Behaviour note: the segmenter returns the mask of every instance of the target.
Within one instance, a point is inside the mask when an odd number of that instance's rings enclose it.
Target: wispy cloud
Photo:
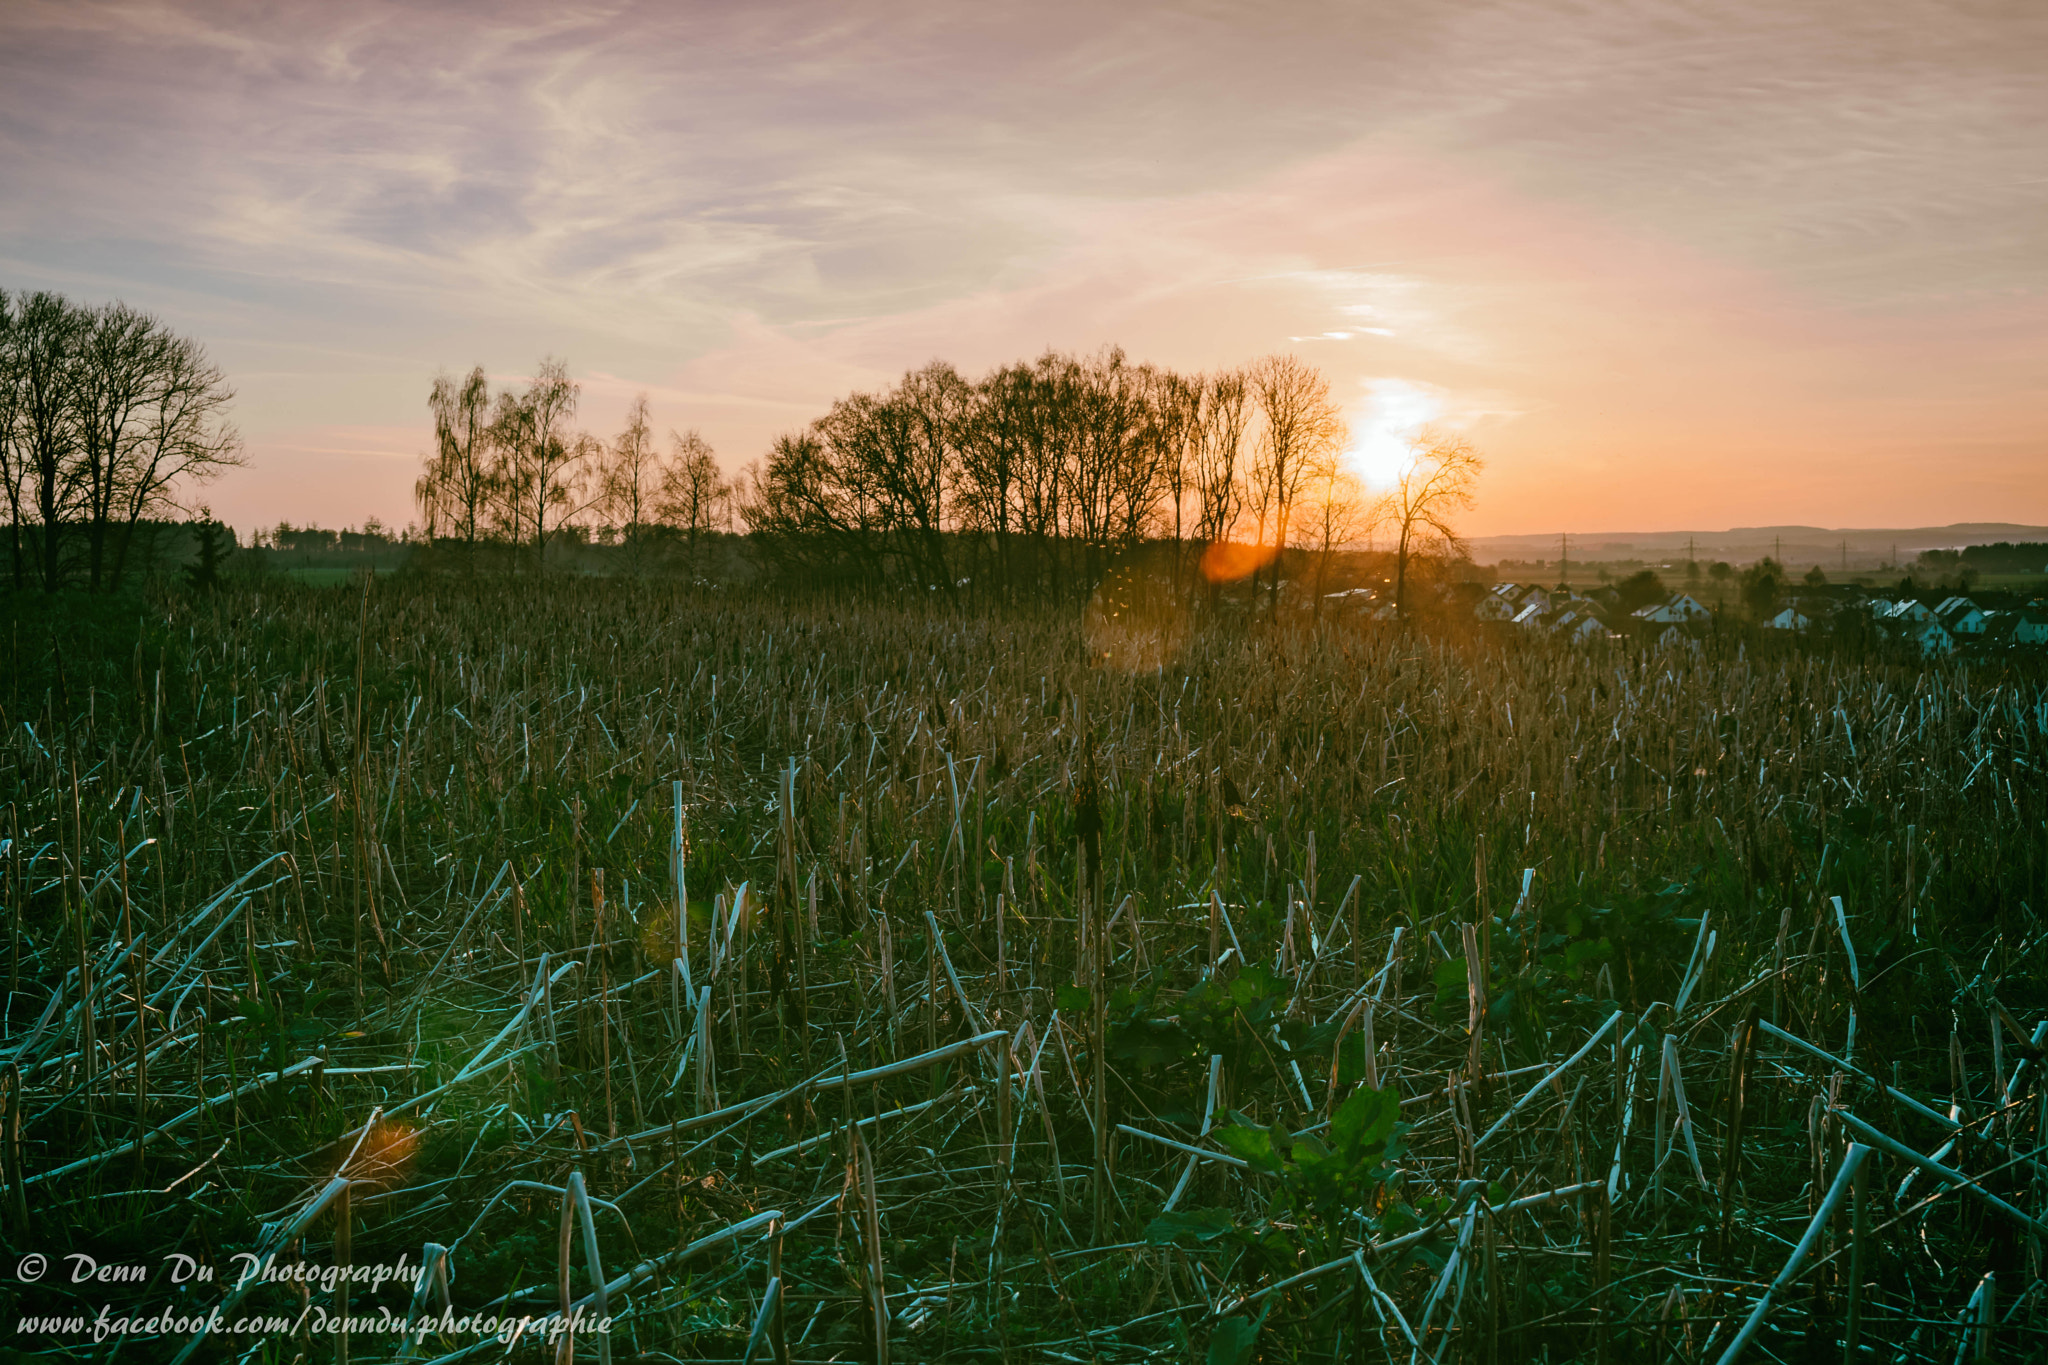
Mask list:
[[[586,374],[590,421],[645,387],[679,425],[703,425],[737,459],[841,392],[941,354],[972,369],[1049,346],[1124,345],[1167,363],[1202,368],[1298,345],[1352,395],[1378,379],[1441,395],[1496,452],[1485,518],[1555,518],[1651,485],[1823,500],[1836,451],[1969,452],[2013,498],[2039,500],[2040,353],[2048,123],[2048,10],[1744,0],[1709,10],[1664,0],[1397,5],[931,7],[908,4],[322,6],[14,1],[0,31],[0,263],[7,281],[132,298],[209,337],[242,384],[242,419],[260,456],[308,472],[301,434],[359,422],[410,431],[432,369],[477,362],[511,375],[543,353],[567,353]],[[378,465],[382,515],[402,518],[409,484]],[[220,490],[282,497],[289,480],[249,474]]]

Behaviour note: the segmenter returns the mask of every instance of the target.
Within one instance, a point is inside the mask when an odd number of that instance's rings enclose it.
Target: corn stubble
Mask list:
[[[15,695],[5,734],[10,1007],[0,1089],[0,1210],[14,1252],[60,1243],[99,1255],[425,1262],[414,1334],[180,1344],[255,1360],[496,1358],[505,1348],[439,1332],[441,1307],[532,1316],[518,1355],[743,1360],[1427,1360],[2016,1359],[2043,1354],[2043,927],[2048,699],[2041,680],[1714,645],[1702,654],[1570,651],[1329,624],[1185,633],[1166,665],[1125,673],[1087,658],[1074,620],[716,595],[635,583],[398,583],[346,593],[269,585],[153,604],[131,652],[65,658],[62,694]],[[297,1290],[259,1284],[240,1302],[295,1309]]]

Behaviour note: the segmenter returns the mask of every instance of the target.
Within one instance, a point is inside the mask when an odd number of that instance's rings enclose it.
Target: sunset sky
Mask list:
[[[699,428],[735,470],[842,394],[940,357],[971,373],[1044,350],[1122,345],[1136,358],[1197,370],[1291,349],[1326,370],[1367,463],[1424,421],[1465,433],[1489,458],[1472,532],[1647,530],[1793,522],[1842,527],[2048,518],[2048,10],[2040,4],[1673,3],[1009,5],[118,4],[8,0],[0,9],[0,286],[131,301],[203,340],[231,376],[252,463],[207,495],[230,523],[409,521],[433,374],[480,364],[508,384],[558,354],[584,383],[583,426],[609,435],[633,393],[648,392],[659,427]]]

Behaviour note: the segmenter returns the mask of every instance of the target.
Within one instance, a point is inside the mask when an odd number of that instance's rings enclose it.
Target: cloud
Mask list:
[[[295,450],[347,425],[413,430],[431,372],[481,362],[502,375],[564,353],[588,376],[586,419],[601,425],[644,387],[664,421],[702,426],[735,464],[842,393],[940,355],[975,370],[1041,349],[1123,343],[1137,356],[1200,369],[1300,346],[1373,421],[1388,420],[1367,381],[1397,379],[1437,398],[1494,455],[1480,516],[1554,518],[1649,487],[1736,504],[1764,494],[1805,507],[1840,495],[1839,463],[1860,449],[1894,461],[1855,487],[1904,489],[1915,460],[1966,450],[1999,496],[2039,506],[2041,312],[2048,171],[2036,130],[2048,121],[2048,12],[1746,0],[1712,11],[1654,0],[1595,6],[1520,0],[1441,6],[1075,4],[969,9],[883,4],[282,5],[16,0],[0,67],[0,259],[9,281],[128,298],[207,338],[236,377],[253,450],[314,485],[330,468]],[[402,517],[410,482],[378,464],[382,516]],[[249,474],[262,499],[289,496],[290,478]]]

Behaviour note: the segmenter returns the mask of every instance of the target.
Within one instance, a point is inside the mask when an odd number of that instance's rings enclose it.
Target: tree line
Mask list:
[[[527,385],[494,391],[481,365],[460,379],[443,375],[434,381],[427,401],[434,425],[434,445],[414,488],[428,540],[440,549],[458,551],[467,564],[496,546],[518,552],[532,565],[544,565],[549,544],[568,527],[594,519],[616,532],[632,559],[645,557],[680,537],[693,559],[702,536],[729,526],[734,492],[710,446],[696,431],[670,433],[665,451],[652,430],[646,396],[637,397],[619,434],[609,442],[572,427],[581,393],[563,361],[548,358]]]
[[[1371,493],[1346,463],[1349,433],[1324,375],[1287,353],[1212,374],[1187,375],[1136,362],[1112,347],[1087,357],[1053,351],[970,380],[942,361],[912,371],[885,392],[850,394],[802,431],[777,438],[765,461],[750,468],[739,489],[740,517],[783,571],[808,579],[1013,600],[1059,599],[1092,590],[1112,557],[1142,545],[1166,545],[1175,584],[1191,590],[1243,579],[1277,605],[1284,550],[1301,551],[1319,593],[1335,554],[1385,526],[1393,553],[1398,610],[1413,557],[1459,547],[1449,514],[1469,504],[1480,458],[1463,442],[1425,438],[1388,491]]]
[[[234,393],[198,341],[177,334],[154,316],[121,303],[85,306],[49,291],[0,292],[0,492],[4,492],[10,572],[17,591],[33,583],[50,592],[80,581],[93,590],[116,587],[135,566],[148,531],[167,517],[186,514],[180,495],[242,461],[240,440],[226,413]]]

